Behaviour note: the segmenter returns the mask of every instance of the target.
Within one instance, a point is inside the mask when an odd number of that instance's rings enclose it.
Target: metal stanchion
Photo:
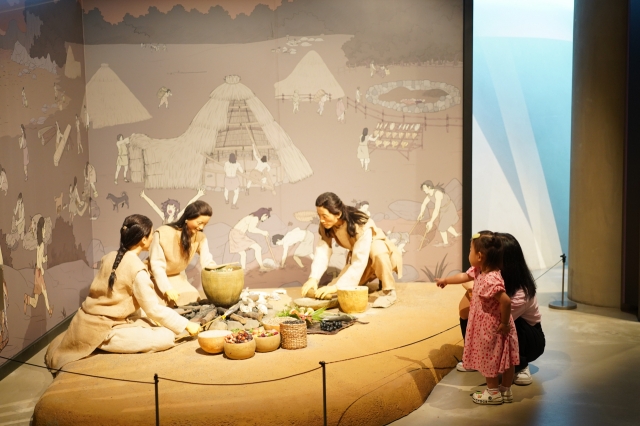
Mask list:
[[[160,426],[159,413],[159,393],[158,389],[159,379],[157,374],[158,373],[154,374],[155,390],[155,401],[156,421],[156,426]]]
[[[323,391],[323,410],[324,426],[327,426],[327,415],[326,394],[326,369],[325,367],[326,365],[324,361],[320,361],[319,364],[321,365],[322,369]]]
[[[561,254],[562,262],[562,286],[561,301],[553,301],[549,303],[549,308],[553,309],[564,310],[571,310],[577,308],[577,304],[569,300],[565,301],[564,294],[565,272],[566,258],[566,254]]]

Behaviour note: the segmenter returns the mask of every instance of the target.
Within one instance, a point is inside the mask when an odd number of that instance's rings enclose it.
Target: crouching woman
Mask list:
[[[151,220],[145,216],[134,214],[126,218],[120,230],[120,249],[103,256],[101,269],[90,286],[89,294],[72,320],[67,331],[56,338],[50,345],[45,356],[46,366],[55,374],[68,363],[87,357],[96,349],[114,353],[132,353],[161,351],[173,347],[175,336],[186,329],[192,335],[197,334],[200,326],[189,321],[160,303],[146,265],[141,261],[138,255],[143,251],[148,251],[153,237],[153,228]]]

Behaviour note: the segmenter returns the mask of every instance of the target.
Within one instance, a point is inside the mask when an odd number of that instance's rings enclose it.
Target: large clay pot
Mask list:
[[[240,266],[233,265],[225,267],[223,271],[215,270],[211,270],[203,269],[201,273],[201,280],[204,292],[210,302],[217,306],[227,308],[237,303],[240,299],[240,295],[244,286],[244,272]],[[231,271],[225,271],[231,268]]]
[[[210,331],[205,331],[198,334],[198,342],[201,348],[205,351],[209,353],[215,354],[223,352],[224,348],[225,338],[228,335],[232,334],[232,332],[228,330],[208,330]]]
[[[256,343],[255,338],[251,340],[243,343],[232,343],[224,342],[224,352],[227,357],[231,359],[238,360],[242,360],[250,358],[255,355],[256,347]]]
[[[368,286],[359,286],[354,288],[342,289],[337,289],[338,297],[338,302],[340,306],[340,310],[345,313],[362,313],[367,309],[368,301]]]

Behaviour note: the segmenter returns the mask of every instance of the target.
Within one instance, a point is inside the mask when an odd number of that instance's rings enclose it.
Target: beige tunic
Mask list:
[[[395,288],[395,279],[392,272],[396,272],[401,279],[402,274],[402,255],[395,245],[387,239],[385,233],[375,225],[374,220],[370,219],[365,225],[356,227],[356,237],[350,237],[347,231],[347,224],[343,223],[340,227],[334,228],[335,238],[329,237],[322,226],[319,228],[321,239],[316,249],[316,253],[312,264],[310,277],[319,281],[326,270],[331,253],[332,242],[334,238],[336,243],[349,251],[346,265],[338,276],[330,284],[342,289],[366,284],[376,278],[381,281],[383,290],[390,290]]]
[[[176,290],[180,295],[178,302],[179,306],[194,302],[204,297],[188,282],[185,270],[197,252],[200,256],[200,263],[203,268],[212,260],[206,237],[202,232],[197,232],[194,240],[191,244],[189,256],[185,258],[182,253],[180,239],[181,231],[165,224],[155,231],[155,237],[150,248],[149,258],[153,278],[159,291],[163,296],[168,290]]]
[[[170,328],[173,333],[178,333],[186,328],[187,320],[168,308],[158,305],[158,300],[153,290],[153,286],[149,278],[146,266],[134,252],[128,251],[123,257],[116,271],[116,279],[111,291],[108,287],[108,281],[117,252],[112,252],[102,257],[102,267],[90,286],[89,294],[72,320],[67,331],[59,336],[50,344],[45,357],[45,362],[50,369],[57,371],[68,363],[88,356],[98,347],[102,348],[115,335],[114,330],[120,327],[150,327],[150,322],[139,321],[138,309],[142,307],[147,310],[149,317]],[[139,341],[136,352],[155,350],[159,347],[157,342]],[[173,344],[172,333],[163,327],[152,328],[165,330],[170,339],[169,346],[165,343],[161,345],[164,350]],[[131,352],[125,347],[121,347],[119,352]]]

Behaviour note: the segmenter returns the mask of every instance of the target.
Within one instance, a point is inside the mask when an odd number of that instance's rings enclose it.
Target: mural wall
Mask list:
[[[102,255],[117,248],[122,219],[133,212],[148,215],[157,226],[178,218],[187,204],[199,198],[211,204],[215,213],[205,231],[215,261],[242,263],[247,287],[299,286],[309,276],[318,227],[314,203],[319,193],[331,191],[369,214],[404,253],[403,281],[430,281],[461,269],[462,165],[462,1],[435,0],[368,1],[360,0],[323,1],[299,0],[261,4],[257,1],[141,1],[128,4],[94,0],[82,2],[84,50],[78,53],[84,85],[74,97],[72,119],[77,113],[80,135],[90,141],[77,165],[80,171],[72,202],[65,191],[53,235],[59,220],[74,232],[74,244],[67,249],[84,253],[80,263],[64,262],[67,274],[85,278],[85,290]],[[33,314],[22,312],[21,292],[6,278],[10,303],[9,328]],[[347,260],[345,251],[335,247],[326,280],[338,272]],[[186,272],[193,285],[200,288],[200,267],[195,260]],[[74,142],[70,152],[63,148],[59,166],[47,166],[52,175],[76,151]],[[13,224],[5,218],[13,207],[2,203],[3,231]],[[32,131],[46,133],[54,119],[47,118]],[[75,120],[68,135],[61,120],[61,138],[72,139],[76,132]],[[60,0],[49,7],[78,6],[74,0]],[[9,196],[19,170],[15,166],[9,175]],[[76,308],[83,299],[81,291],[68,299]],[[266,207],[268,215],[255,214]],[[239,233],[246,244],[237,244]],[[44,249],[51,257],[51,244]]]

